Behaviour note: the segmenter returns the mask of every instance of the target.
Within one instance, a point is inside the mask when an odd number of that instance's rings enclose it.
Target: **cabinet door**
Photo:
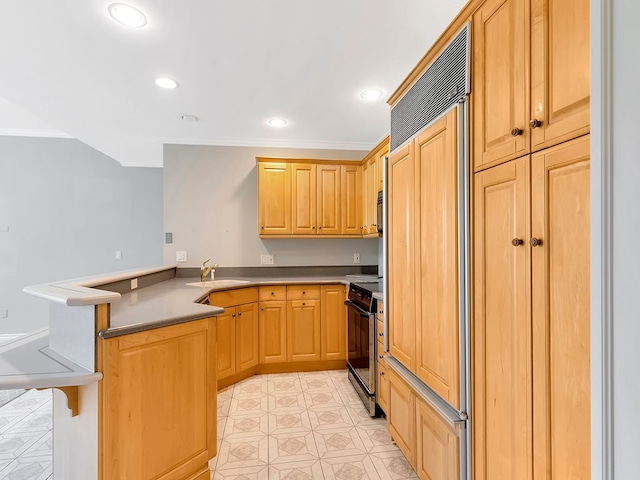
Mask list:
[[[591,478],[590,463],[590,262],[590,180],[589,135],[534,155],[532,159],[532,235],[543,243],[532,248],[534,420],[535,479]]]
[[[532,150],[535,151],[576,137],[588,133],[590,120],[590,47],[589,0],[531,0],[531,102],[532,120],[538,120],[542,124],[531,131]]]
[[[389,377],[388,370],[386,366],[386,362],[382,359],[379,359],[377,363],[378,367],[377,397],[377,401],[381,409],[386,413],[388,412],[389,394]]]
[[[420,163],[420,262],[420,314],[416,332],[417,344],[417,357],[416,374],[431,388],[455,408],[460,409],[460,369],[458,297],[458,185],[457,124],[457,108],[455,108],[419,135],[415,143],[416,162]]]
[[[362,226],[361,233],[365,236],[368,232],[368,228],[371,218],[371,204],[369,200],[371,193],[371,182],[369,177],[372,173],[372,171],[369,167],[368,161],[362,164],[362,185],[363,183],[362,192],[363,197],[362,204]]]
[[[527,480],[532,478],[532,404],[531,323],[529,223],[529,156],[480,172],[475,177],[475,227],[474,238],[475,268],[474,283],[475,307],[473,323],[473,399],[474,403],[473,448],[473,479],[478,480],[491,480],[505,478]]]
[[[419,311],[417,299],[419,284],[417,275],[419,250],[418,245],[419,173],[419,166],[415,161],[413,142],[395,151],[389,162],[388,223],[388,286],[389,298],[387,307],[388,319],[389,352],[410,370],[415,371],[416,359],[416,321]]]
[[[285,163],[258,162],[258,202],[259,220],[258,231],[259,235],[280,234],[291,234],[291,172],[290,165]]]
[[[378,192],[383,190],[383,165],[386,160],[385,160],[389,153],[389,143],[385,144],[378,152],[376,158],[377,158],[376,163],[377,188],[377,192]]]
[[[362,235],[362,167],[359,165],[342,165],[341,169],[342,179],[342,234],[349,235]]]
[[[257,303],[250,303],[236,307],[236,372],[240,372],[257,365],[259,360],[258,331],[258,310]]]
[[[336,235],[341,234],[342,226],[342,216],[341,171],[340,165],[331,165],[319,164],[316,166],[317,172],[317,233],[323,235]]]
[[[403,453],[413,468],[415,469],[416,427],[415,417],[416,413],[415,400],[415,395],[409,387],[396,373],[389,369],[389,397],[387,417],[389,424],[389,430],[392,438]]]
[[[346,287],[343,285],[327,285],[321,287],[321,360],[346,360],[346,341],[347,307],[344,305],[346,293]]]
[[[286,362],[286,334],[287,330],[286,321],[286,301],[269,301],[260,303],[259,322],[259,335],[260,339],[259,354],[260,363],[273,363]]]
[[[417,427],[416,444],[416,472],[421,480],[460,480],[460,444],[459,433],[451,426],[427,403],[417,397],[416,402]]]
[[[216,317],[217,329],[217,376],[218,380],[228,377],[236,373],[236,357],[235,353],[236,343],[236,329],[235,325],[236,315],[236,311],[235,307],[225,308],[225,312]]]
[[[369,160],[368,165],[368,196],[366,200],[369,204],[367,208],[368,214],[368,220],[365,225],[366,233],[370,235],[373,234],[377,234],[377,214],[378,170],[377,157],[374,157]]]
[[[312,361],[321,359],[320,320],[320,300],[293,300],[287,302],[287,361]]]
[[[205,468],[209,459],[215,455],[216,443],[215,330],[215,319],[205,319],[105,340],[103,392],[102,454],[105,459],[99,477],[107,479],[134,479],[147,480],[156,479],[179,480]]]
[[[487,0],[474,15],[473,28],[473,54],[474,140],[474,164],[475,170],[523,155],[528,152],[529,146],[529,29],[528,9],[526,0]]]
[[[316,217],[317,213],[316,200],[316,164],[291,164],[292,174],[292,197],[291,201],[292,207],[292,233],[296,235],[317,233]]]

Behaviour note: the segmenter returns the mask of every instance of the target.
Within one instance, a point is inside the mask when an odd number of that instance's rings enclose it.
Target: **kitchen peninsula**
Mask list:
[[[69,480],[137,478],[205,480],[209,477],[208,461],[216,455],[217,389],[258,372],[344,368],[346,356],[346,312],[343,304],[347,281],[344,276],[238,278],[203,282],[179,276],[175,265],[27,287],[23,291],[51,302],[49,332],[44,331],[0,349],[0,388],[56,388],[54,395],[54,476]],[[217,374],[230,365],[234,368],[221,383]],[[231,325],[232,340],[224,336]],[[48,368],[40,368],[46,360]]]

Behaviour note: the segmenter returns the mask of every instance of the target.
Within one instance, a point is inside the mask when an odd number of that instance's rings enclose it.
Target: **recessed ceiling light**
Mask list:
[[[113,3],[108,6],[108,12],[113,19],[126,26],[134,28],[139,28],[144,26],[147,24],[147,20],[144,14],[136,8],[130,5],[122,3]]]
[[[375,100],[381,97],[383,93],[380,89],[367,89],[367,90],[362,91],[361,96],[364,100],[371,101]]]
[[[156,85],[162,88],[167,89],[175,89],[177,86],[177,82],[169,78],[164,77],[160,77],[155,80]]]
[[[198,117],[194,115],[186,114],[187,115],[182,115],[181,118],[183,121],[190,122],[195,122],[199,121],[199,117]]]
[[[271,126],[274,127],[284,127],[288,123],[285,119],[279,118],[270,118],[267,123]]]

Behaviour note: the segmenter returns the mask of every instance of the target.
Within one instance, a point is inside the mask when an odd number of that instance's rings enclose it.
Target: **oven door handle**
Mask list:
[[[363,309],[353,302],[347,299],[344,303],[346,306],[355,309],[360,315],[364,316],[368,316],[367,317],[371,315],[371,312],[368,312]]]

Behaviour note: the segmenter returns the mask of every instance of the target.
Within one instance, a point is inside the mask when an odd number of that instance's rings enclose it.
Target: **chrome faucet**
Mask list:
[[[205,282],[207,277],[211,271],[213,267],[205,265],[211,260],[209,259],[205,261],[204,261],[201,267],[201,282]]]

